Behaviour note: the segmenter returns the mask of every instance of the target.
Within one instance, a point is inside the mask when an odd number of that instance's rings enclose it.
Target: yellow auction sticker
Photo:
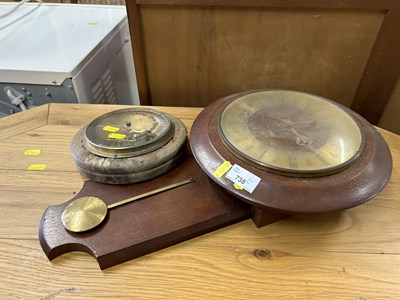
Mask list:
[[[39,149],[29,149],[24,151],[24,155],[29,156],[37,156],[41,154],[41,150]]]
[[[120,128],[111,126],[107,126],[103,127],[103,130],[109,132],[116,132],[120,130]]]
[[[234,189],[243,190],[244,188],[244,187],[236,183],[235,183],[232,185],[236,188]]]
[[[222,178],[225,174],[232,166],[232,165],[229,161],[225,161],[213,172],[214,177],[218,178]]]
[[[108,136],[108,138],[112,139],[116,139],[121,140],[125,138],[126,136],[125,134],[111,133]]]
[[[47,166],[46,164],[32,164],[34,165],[30,165],[28,168],[28,170],[33,171],[42,171],[46,170]]]

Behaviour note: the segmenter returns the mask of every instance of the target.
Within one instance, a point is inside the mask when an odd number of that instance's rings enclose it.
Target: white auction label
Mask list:
[[[243,187],[247,192],[252,193],[258,185],[261,180],[262,179],[247,170],[236,164],[233,165],[233,166],[226,175],[225,177],[232,181],[235,184],[240,187]]]

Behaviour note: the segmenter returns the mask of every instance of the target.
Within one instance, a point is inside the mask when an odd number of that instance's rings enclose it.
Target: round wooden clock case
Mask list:
[[[238,198],[258,208],[285,214],[314,213],[342,210],[364,203],[378,194],[384,187],[390,178],[392,167],[392,161],[389,148],[381,136],[373,126],[356,113],[338,104],[324,98],[305,93],[285,90],[257,90],[229,96],[219,100],[204,109],[196,119],[191,129],[190,142],[193,154],[199,165],[213,181]],[[215,170],[226,161],[238,165],[262,179],[252,194],[238,187],[225,177],[218,178],[214,176]]]

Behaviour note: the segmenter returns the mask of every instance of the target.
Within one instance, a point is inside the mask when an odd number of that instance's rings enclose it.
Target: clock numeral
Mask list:
[[[234,143],[240,143],[245,141],[249,139],[249,137],[247,136],[240,136],[242,137],[235,138],[231,141]]]
[[[326,166],[330,166],[331,165],[320,153],[316,152],[315,153],[316,157]]]
[[[334,158],[338,158],[338,155],[335,153],[331,152],[327,153],[332,157]]]
[[[244,148],[248,153],[251,153],[254,149],[255,148],[253,144],[251,143],[247,144]]]
[[[258,108],[250,104],[244,102],[244,103],[241,104],[241,108],[245,113],[250,114],[254,113],[258,111]]]
[[[305,162],[308,167],[310,167],[314,165],[313,162],[308,159],[306,159]]]
[[[327,166],[331,166],[331,163],[328,161],[327,161],[325,157],[320,154],[318,149],[311,145],[309,145],[310,150],[312,150],[314,154],[323,164],[323,165]]]
[[[262,157],[267,153],[268,149],[267,149],[265,150],[261,153],[261,154],[258,159],[261,160],[262,160]]]
[[[290,168],[295,169],[297,169],[298,165],[297,164],[297,158],[293,156],[289,156],[289,164]]]

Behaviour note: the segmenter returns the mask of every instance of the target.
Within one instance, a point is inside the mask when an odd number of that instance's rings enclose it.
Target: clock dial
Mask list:
[[[315,176],[327,174],[341,170],[355,160],[362,151],[363,141],[363,136],[359,127],[352,117],[337,105],[323,98],[299,92],[270,90],[252,93],[233,100],[226,105],[219,116],[219,134],[226,145],[235,155],[259,168],[295,176]]]

